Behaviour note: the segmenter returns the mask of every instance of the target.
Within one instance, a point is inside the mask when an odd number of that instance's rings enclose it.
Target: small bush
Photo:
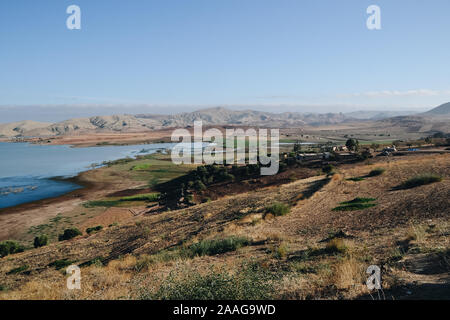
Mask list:
[[[349,178],[345,180],[357,182],[365,180],[364,178],[360,177],[351,177],[353,178]]]
[[[288,253],[288,248],[286,244],[281,244],[276,248],[274,252],[274,256],[275,258],[280,260],[286,258],[286,257]]]
[[[91,227],[86,229],[86,233],[90,234],[94,232],[97,232],[103,229],[103,226],[99,225],[95,227]]]
[[[191,256],[215,255],[237,250],[238,249],[249,244],[250,243],[248,239],[243,237],[237,237],[233,236],[224,239],[206,240],[193,244],[188,247],[188,251],[187,253]]]
[[[373,169],[373,170],[369,172],[368,177],[372,177],[382,175],[386,170],[383,168],[377,168]]]
[[[206,187],[201,180],[196,180],[193,185],[194,189],[198,191],[202,191],[206,189]]]
[[[330,173],[334,172],[334,166],[333,166],[330,164],[326,165],[322,168],[322,171],[326,174],[332,174]]]
[[[286,204],[277,202],[266,208],[266,214],[272,214],[275,216],[282,216],[288,214],[290,210],[290,207],[287,205]]]
[[[24,251],[24,247],[15,241],[8,240],[6,241],[0,242],[0,258],[8,255],[17,253],[22,252]]]
[[[24,265],[13,269],[6,273],[8,274],[6,275],[17,274],[21,273],[29,269],[29,266],[28,265]]]
[[[34,242],[34,246],[35,248],[42,247],[48,244],[48,239],[47,235],[42,235],[40,236],[35,237]]]
[[[332,209],[334,211],[354,211],[361,210],[376,206],[376,204],[372,203],[357,203],[355,204],[347,205],[343,206],[339,206]]]
[[[79,267],[83,267],[92,266],[102,267],[103,265],[103,258],[101,257],[97,257],[93,259],[85,262],[79,265]],[[69,265],[72,264],[71,262]]]
[[[350,201],[343,202],[340,204],[345,205],[352,204],[363,203],[367,203],[372,202],[376,200],[375,198],[362,198],[358,197]]]
[[[350,201],[342,202],[340,203],[341,205],[332,209],[334,211],[352,211],[361,210],[372,207],[376,206],[376,203],[370,203],[372,202],[376,200],[377,199],[371,198],[360,198],[358,197]]]
[[[76,237],[77,236],[82,235],[82,233],[76,228],[68,228],[70,229],[66,229],[63,234],[60,234],[58,238],[60,242],[61,241],[68,240]]]
[[[74,261],[70,261],[67,259],[60,259],[62,260],[57,260],[49,264],[50,267],[53,267],[58,270],[66,267],[74,263],[72,262]]]
[[[426,175],[417,176],[410,179],[405,182],[398,187],[400,189],[409,189],[423,185],[425,185],[442,181],[442,177],[435,175],[430,174],[426,174]]]
[[[326,252],[334,254],[335,253],[344,253],[346,252],[348,248],[343,239],[338,238],[334,238],[328,242],[326,246]]]

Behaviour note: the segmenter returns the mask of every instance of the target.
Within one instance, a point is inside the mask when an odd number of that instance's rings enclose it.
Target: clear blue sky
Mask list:
[[[412,109],[429,108],[450,100],[450,1],[446,0],[340,0],[135,0],[131,1],[117,0],[1,0],[0,5],[0,105],[92,104],[204,105],[264,105],[271,106],[284,105],[317,106],[317,110],[336,111],[333,105],[354,106],[358,108]],[[372,4],[381,6],[382,30],[372,32],[366,28],[366,8]],[[80,5],[82,13],[82,30],[66,29],[66,8],[72,4]]]

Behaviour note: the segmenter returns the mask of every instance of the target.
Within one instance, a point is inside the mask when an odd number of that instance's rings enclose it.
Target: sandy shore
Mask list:
[[[124,145],[141,144],[165,142],[170,142],[170,137],[173,130],[160,130],[160,131],[133,133],[104,133],[68,135],[52,137],[41,137],[17,139],[4,139],[0,141],[7,142],[25,142],[49,145],[71,145],[75,147],[88,147],[108,145]]]
[[[44,199],[22,204],[12,207],[0,209],[0,241],[10,238],[28,228],[35,225],[38,225],[61,212],[71,210],[87,199],[94,195],[98,195],[106,187],[104,183],[93,181],[89,176],[93,174],[88,171],[80,173],[78,176],[66,180],[82,186],[81,188],[60,196]]]

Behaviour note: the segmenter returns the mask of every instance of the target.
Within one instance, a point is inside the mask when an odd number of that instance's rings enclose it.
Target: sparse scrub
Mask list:
[[[195,270],[182,271],[177,273],[173,272],[164,280],[158,290],[154,293],[148,291],[148,289],[142,291],[139,297],[141,299],[176,300],[251,300],[270,299],[273,294],[272,276],[259,267],[252,265],[250,266],[244,266],[243,270],[236,274],[231,274],[223,269],[215,271],[211,270],[206,274],[202,274]]]
[[[337,289],[347,290],[351,288],[362,290],[366,288],[364,284],[364,267],[358,260],[353,257],[348,257],[340,261],[334,266],[334,270],[332,278],[333,283]]]
[[[421,226],[417,226],[411,225],[408,230],[407,236],[406,237],[406,241],[422,241],[424,238],[426,233],[425,229]]]
[[[436,175],[430,174],[424,174],[426,175],[422,175],[414,177],[406,181],[399,186],[398,185],[398,189],[409,189],[420,186],[438,182],[442,181],[442,177]]]
[[[266,208],[266,214],[272,214],[275,216],[282,216],[288,214],[290,210],[290,207],[286,204],[278,202],[277,202]]]
[[[275,258],[280,260],[286,258],[286,257],[288,253],[288,248],[286,244],[282,243],[277,247],[275,249],[273,253],[273,254]]]
[[[63,234],[60,234],[58,238],[59,241],[69,240],[78,236],[82,234],[77,228],[68,228],[70,229],[66,229]]]
[[[184,258],[186,257],[185,251],[176,249],[178,250],[164,250],[152,255],[141,255],[135,264],[134,269],[138,272],[140,272],[148,269],[149,266],[158,263],[171,261]]]
[[[242,247],[250,244],[250,242],[247,238],[241,237],[232,236],[227,238],[222,239],[206,240],[193,244],[187,248],[186,254],[187,252],[191,257],[195,256],[212,255],[222,254],[227,252],[234,251]]]

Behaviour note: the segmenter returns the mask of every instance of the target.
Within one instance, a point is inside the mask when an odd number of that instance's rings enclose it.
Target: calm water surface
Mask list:
[[[150,154],[162,149],[170,148],[174,144],[151,144],[124,146],[109,146],[82,148],[73,148],[69,146],[45,145],[34,145],[26,143],[0,143],[0,209],[42,199],[58,196],[74,190],[81,187],[73,183],[50,179],[56,177],[72,177],[83,171],[89,170],[93,165],[100,164],[104,161],[108,161],[145,154]]]

